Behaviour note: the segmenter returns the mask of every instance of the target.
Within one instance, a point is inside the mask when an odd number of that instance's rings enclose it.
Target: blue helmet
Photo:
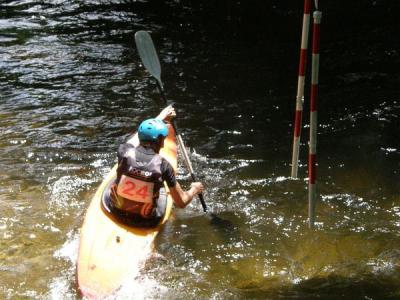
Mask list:
[[[139,125],[138,134],[139,140],[142,142],[148,141],[151,142],[155,142],[158,140],[159,136],[166,137],[167,137],[168,133],[168,129],[166,125],[162,120],[152,118],[154,119],[149,119],[145,120]]]

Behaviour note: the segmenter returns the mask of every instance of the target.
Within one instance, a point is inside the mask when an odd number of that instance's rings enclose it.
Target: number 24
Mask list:
[[[122,192],[125,194],[132,196],[137,195],[142,197],[143,199],[147,197],[148,193],[148,186],[145,185],[135,191],[136,187],[135,183],[129,181],[125,183],[125,187]]]

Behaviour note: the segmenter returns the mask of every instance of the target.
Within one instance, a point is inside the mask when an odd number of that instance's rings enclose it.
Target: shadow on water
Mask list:
[[[246,299],[330,299],[359,299],[383,299],[392,300],[399,299],[400,295],[400,291],[398,287],[398,282],[394,280],[389,276],[381,275],[365,274],[365,275],[354,277],[346,277],[331,275],[324,277],[316,277],[302,281],[302,283],[285,285],[277,287],[270,288],[271,284],[273,287],[275,283],[268,280],[264,282],[256,282],[252,281],[239,283],[237,287],[237,294]]]

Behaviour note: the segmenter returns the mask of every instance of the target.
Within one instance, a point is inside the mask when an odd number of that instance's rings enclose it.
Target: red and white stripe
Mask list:
[[[299,151],[301,130],[302,116],[304,97],[305,74],[308,43],[309,28],[310,20],[311,0],[304,0],[304,10],[302,32],[301,42],[300,57],[299,65],[298,80],[296,100],[296,108],[294,124],[293,153],[292,151],[292,163],[291,178],[297,178],[298,170]]]
[[[315,206],[317,198],[316,179],[316,160],[317,148],[316,150],[317,142],[317,103],[318,89],[319,67],[319,55],[320,33],[320,26],[322,15],[321,11],[315,11],[313,15],[313,30],[312,53],[312,66],[311,85],[310,108],[310,130],[309,153],[308,165],[309,181],[309,198],[309,226],[313,228],[315,219]]]

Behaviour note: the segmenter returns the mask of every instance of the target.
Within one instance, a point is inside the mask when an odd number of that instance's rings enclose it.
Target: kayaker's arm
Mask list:
[[[180,208],[185,208],[192,200],[197,194],[201,193],[204,189],[203,185],[199,182],[195,182],[191,184],[191,188],[187,191],[184,191],[181,187],[178,181],[176,184],[174,187],[170,187],[170,192],[175,204]]]
[[[170,106],[165,107],[156,118],[157,119],[163,120],[165,122],[169,122],[173,119],[172,118],[176,117],[176,112],[172,105],[168,105]]]

